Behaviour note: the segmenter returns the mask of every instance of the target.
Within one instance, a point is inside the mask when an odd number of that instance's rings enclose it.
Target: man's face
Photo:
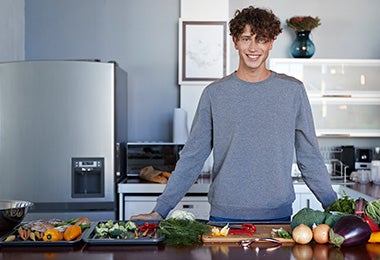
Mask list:
[[[274,40],[262,39],[256,38],[256,35],[252,35],[250,26],[246,25],[244,30],[242,34],[237,38],[239,39],[233,38],[234,45],[239,54],[240,59],[239,64],[239,69],[248,69],[253,70],[257,69],[261,67],[265,67],[265,62],[268,56],[269,56],[269,52],[272,48]]]

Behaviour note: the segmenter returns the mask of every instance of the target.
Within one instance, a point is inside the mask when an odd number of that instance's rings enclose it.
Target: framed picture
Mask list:
[[[181,84],[185,82],[209,82],[224,77],[226,74],[226,21],[184,21],[180,20],[179,49],[179,83]]]

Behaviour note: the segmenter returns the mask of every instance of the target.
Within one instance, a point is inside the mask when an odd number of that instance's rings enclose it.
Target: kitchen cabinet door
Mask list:
[[[270,69],[274,71],[292,76],[300,80],[304,83],[306,91],[309,97],[312,109],[317,137],[380,137],[380,69],[380,59],[363,60],[353,59],[270,59]]]

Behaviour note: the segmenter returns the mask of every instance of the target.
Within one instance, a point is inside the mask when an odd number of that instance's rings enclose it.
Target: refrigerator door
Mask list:
[[[114,169],[115,131],[115,64],[109,63],[78,61],[32,61],[26,62],[0,63],[0,160],[2,181],[0,183],[0,199],[19,199],[32,201],[37,206],[35,210],[43,212],[52,211],[59,212],[76,211],[85,208],[90,211],[115,210]],[[72,189],[72,158],[101,158],[104,162],[104,173],[102,179],[104,187],[102,196],[73,196]]]

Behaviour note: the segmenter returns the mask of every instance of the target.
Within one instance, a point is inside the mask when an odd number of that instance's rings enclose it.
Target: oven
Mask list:
[[[140,170],[150,165],[154,170],[161,171],[172,172],[175,168],[176,162],[178,161],[183,144],[161,142],[154,143],[142,142],[127,143],[127,174],[125,179],[118,183],[119,209],[119,220],[127,220],[133,215],[151,212],[156,202],[157,197],[164,191],[166,184],[149,181],[140,178]],[[199,219],[208,219],[209,215],[210,207],[207,196],[211,179],[210,172],[202,172],[198,179],[190,189],[185,196],[173,210],[179,209],[191,212]]]

